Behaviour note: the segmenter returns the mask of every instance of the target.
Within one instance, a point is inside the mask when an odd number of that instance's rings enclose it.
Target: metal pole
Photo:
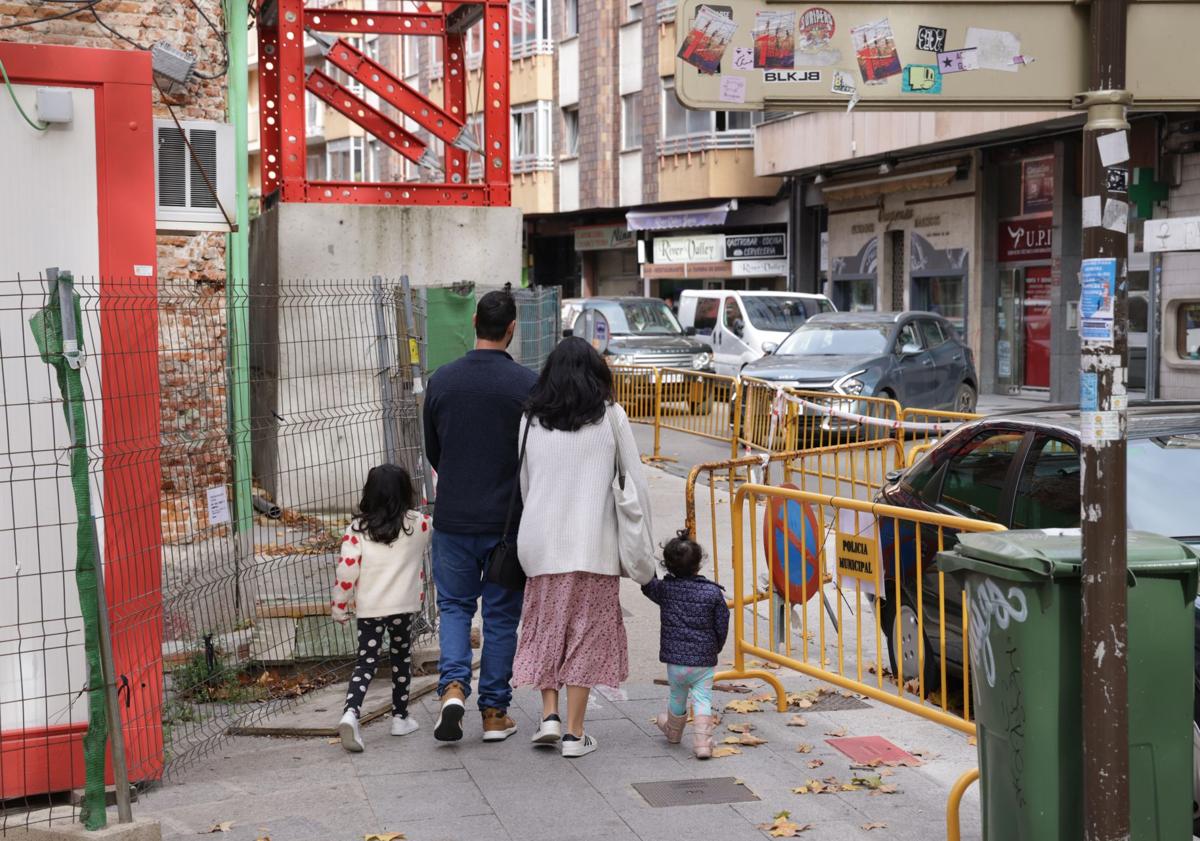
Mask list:
[[[1082,712],[1084,841],[1124,841],[1130,834],[1126,581],[1126,451],[1125,440],[1127,348],[1127,207],[1124,193],[1109,192],[1110,178],[1128,177],[1127,111],[1132,96],[1125,90],[1126,0],[1093,0],[1090,11],[1090,91],[1077,98],[1077,107],[1086,107],[1088,120],[1083,133],[1083,261],[1080,323],[1081,355],[1080,417],[1081,421],[1082,627]]]
[[[226,309],[228,344],[228,399],[229,437],[233,470],[234,571],[235,611],[239,621],[243,618],[241,575],[243,564],[252,565],[253,496],[249,356],[249,272],[248,127],[248,54],[247,49],[248,3],[231,0],[224,7],[229,58],[227,98],[228,115],[234,129],[236,210],[237,230],[226,235]]]
[[[131,803],[123,729],[119,708],[103,566],[103,553],[97,538],[94,519],[89,512],[82,524],[90,533],[91,545],[95,547],[96,557],[94,572],[96,585],[99,640],[99,655],[105,698],[105,709],[112,763],[119,823],[132,822]],[[60,274],[53,269],[47,272],[50,279],[57,279],[64,356],[71,368],[78,369],[82,363],[81,354],[80,325],[76,323],[75,314],[73,279],[69,273]],[[70,393],[65,393],[64,398],[68,404],[67,412],[73,448],[87,449],[86,428],[76,423]]]
[[[384,449],[388,463],[399,464],[400,458],[400,446],[397,432],[398,412],[393,375],[395,366],[393,352],[387,320],[387,309],[382,276],[375,275],[371,278],[375,300],[375,326],[381,397],[383,412],[383,437]]]

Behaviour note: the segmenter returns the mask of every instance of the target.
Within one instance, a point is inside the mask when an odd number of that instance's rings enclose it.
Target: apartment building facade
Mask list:
[[[645,294],[674,298],[683,287],[785,288],[789,263],[785,245],[772,249],[770,259],[743,259],[740,251],[726,255],[725,237],[774,235],[772,242],[782,241],[788,219],[788,201],[780,195],[783,178],[755,176],[753,153],[754,126],[763,121],[763,114],[686,111],[674,97],[675,6],[667,0],[512,0],[510,7],[510,73],[512,196],[524,213],[524,283],[564,286],[564,294]],[[417,181],[439,177],[404,159],[309,98],[308,164],[310,177],[365,181]],[[356,43],[435,102],[441,102],[443,73],[440,38],[376,39],[367,35]],[[483,32],[478,24],[466,34],[468,123],[478,127],[484,94],[479,69]],[[327,5],[348,8],[418,9],[418,2],[380,3],[376,0],[345,0]],[[251,114],[251,195],[259,190],[256,114]],[[483,159],[471,155],[469,181],[481,178]],[[251,109],[257,101],[256,60],[251,56]],[[323,61],[316,41],[306,45],[311,66]],[[443,150],[435,138],[429,144],[440,159]],[[423,136],[414,123],[405,126]]]

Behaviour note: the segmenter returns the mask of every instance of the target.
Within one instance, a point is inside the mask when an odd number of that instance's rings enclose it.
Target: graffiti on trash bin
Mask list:
[[[1010,587],[1006,595],[991,579],[985,579],[977,587],[973,587],[970,596],[970,626],[969,633],[972,663],[978,673],[982,673],[989,687],[995,687],[995,661],[990,638],[990,631],[993,620],[1001,630],[1007,629],[1010,623],[1021,623],[1028,617],[1028,609],[1024,593],[1016,587]]]
[[[1023,763],[1025,711],[1017,648],[1013,646],[1007,649],[1008,665],[1008,675],[1004,680],[1001,702],[1005,719],[1005,729],[1010,748],[1010,773],[1017,806],[1024,807],[1026,801],[1023,789],[1024,778]]]

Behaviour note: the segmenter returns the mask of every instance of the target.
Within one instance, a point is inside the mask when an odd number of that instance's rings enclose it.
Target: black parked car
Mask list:
[[[990,521],[1012,529],[1078,528],[1080,509],[1079,412],[1074,409],[1044,409],[966,423],[942,440],[911,468],[890,475],[876,501],[896,506]],[[1169,536],[1200,545],[1200,521],[1195,504],[1200,495],[1200,404],[1132,405],[1128,413],[1127,504],[1128,527]],[[886,586],[877,607],[888,642],[894,673],[900,674],[895,655],[897,629],[901,636],[905,679],[917,677],[917,545],[915,525],[881,518],[879,524],[881,556]],[[920,545],[922,605],[924,621],[926,687],[937,687],[940,674],[939,570],[934,560],[938,550],[937,527],[922,526]],[[945,590],[947,671],[961,678],[963,653],[961,591],[948,582]],[[895,531],[900,539],[900,606],[896,607]],[[954,546],[956,532],[947,528],[943,534],[945,549]]]
[[[763,358],[744,366],[744,375],[803,390],[889,398],[897,400],[902,406],[970,412],[975,408],[979,386],[972,354],[952,324],[941,316],[927,312],[910,311],[897,313],[861,312],[822,313],[812,317]]]

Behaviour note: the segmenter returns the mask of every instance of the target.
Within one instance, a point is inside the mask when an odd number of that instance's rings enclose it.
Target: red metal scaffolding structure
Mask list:
[[[278,192],[284,202],[502,206],[511,204],[509,81],[509,21],[507,0],[442,3],[440,10],[372,11],[304,7],[304,0],[259,0],[258,14],[261,183],[263,197]],[[393,150],[422,167],[443,173],[440,182],[356,182],[308,180],[306,170],[306,96],[315,96]],[[338,35],[348,33],[442,38],[443,103],[435,103]],[[305,33],[318,42],[327,63],[339,69],[443,143],[444,155],[441,160],[426,142],[321,69],[305,69]],[[480,75],[483,138],[476,138],[468,125],[466,31],[482,20],[483,39]],[[470,153],[482,156],[482,181],[468,179]]]

